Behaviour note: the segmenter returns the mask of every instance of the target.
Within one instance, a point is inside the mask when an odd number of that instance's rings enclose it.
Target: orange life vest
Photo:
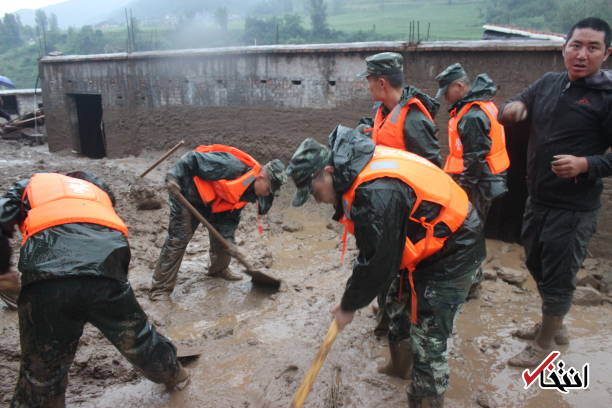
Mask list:
[[[376,145],[392,147],[403,150],[406,150],[404,139],[404,123],[409,111],[413,106],[417,108],[427,117],[433,122],[433,119],[428,111],[421,101],[417,98],[413,97],[404,105],[397,104],[385,117],[383,114],[383,105],[379,106],[376,114],[372,131],[372,139]]]
[[[414,243],[407,237],[405,243],[401,264],[401,269],[407,269],[412,296],[412,322],[416,323],[416,308],[417,304],[412,275],[418,263],[442,249],[447,237],[434,237],[434,229],[438,224],[443,223],[450,229],[451,233],[455,232],[463,223],[469,211],[469,200],[464,190],[439,168],[427,160],[415,154],[400,150],[381,146],[377,146],[371,160],[356,178],[349,190],[343,194],[342,200],[344,215],[340,221],[345,227],[344,246],[346,242],[346,231],[354,235],[354,223],[349,219],[356,189],[365,182],[384,177],[390,177],[399,179],[413,189],[417,198],[410,214],[406,214],[410,220],[422,225],[426,232],[424,238]],[[429,222],[423,217],[418,219],[413,216],[423,201],[435,203],[441,206],[438,216]]]
[[[247,203],[239,200],[248,187],[255,181],[256,177],[261,172],[261,166],[256,160],[246,153],[236,148],[229,146],[216,144],[214,145],[203,145],[199,146],[194,150],[197,152],[225,152],[230,153],[251,169],[236,179],[228,180],[224,179],[220,180],[210,181],[204,180],[198,177],[193,178],[196,187],[203,202],[211,205],[211,211],[215,213],[236,210],[243,208]]]
[[[478,105],[487,116],[490,122],[490,130],[488,135],[492,142],[490,150],[486,157],[486,160],[492,174],[497,174],[503,172],[509,167],[510,163],[506,148],[505,135],[504,127],[497,120],[498,109],[492,101],[473,101],[463,106],[458,113],[454,110],[450,112],[451,117],[448,124],[449,148],[450,152],[445,163],[444,172],[458,174],[464,172],[463,148],[458,129],[458,124],[460,120],[468,111],[474,105]]]
[[[23,194],[23,199],[28,198],[30,208],[24,221],[18,225],[23,236],[22,245],[33,235],[43,230],[59,225],[71,223],[89,223],[101,225],[121,232],[128,238],[128,228],[115,212],[108,194],[94,184],[87,181],[70,177],[55,173],[39,173],[33,175]]]

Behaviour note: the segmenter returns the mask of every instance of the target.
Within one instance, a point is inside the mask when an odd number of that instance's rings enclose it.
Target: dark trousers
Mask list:
[[[597,211],[582,212],[553,208],[532,203],[528,198],[525,210],[522,229],[522,240],[526,255],[526,265],[537,284],[538,290],[542,299],[542,313],[551,316],[562,316],[568,313],[576,286],[576,275],[586,256],[588,244],[596,228]]]
[[[147,378],[157,383],[169,383],[176,377],[180,369],[174,345],[151,325],[137,301],[129,284],[106,278],[75,277],[41,281],[25,286],[19,298],[19,312],[21,355],[21,362],[19,376],[11,408],[60,408],[65,406],[65,394],[68,381],[68,372],[74,358],[84,325],[88,322],[98,328],[113,345]]]
[[[170,212],[170,218],[167,237],[162,249],[153,274],[151,293],[162,292],[171,293],[175,287],[181,263],[187,247],[200,223],[196,217],[176,199],[171,196],[169,200]],[[231,257],[222,244],[209,233],[210,241],[210,261],[209,274],[216,274],[229,266]],[[233,241],[235,232],[240,218],[240,211],[229,213],[223,213],[225,223],[220,223],[216,218],[221,216],[217,213],[209,215],[208,219],[221,235],[229,241]],[[206,211],[199,211],[206,217]]]

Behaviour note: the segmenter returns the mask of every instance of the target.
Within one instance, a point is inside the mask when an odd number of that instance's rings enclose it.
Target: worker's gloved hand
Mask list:
[[[337,322],[338,327],[339,331],[343,330],[345,326],[352,322],[355,312],[348,312],[341,309],[340,303],[333,308],[332,307],[331,312]]]
[[[168,189],[171,193],[179,193],[182,191],[181,190],[180,186],[176,180],[172,178],[168,178],[166,182],[166,185]]]

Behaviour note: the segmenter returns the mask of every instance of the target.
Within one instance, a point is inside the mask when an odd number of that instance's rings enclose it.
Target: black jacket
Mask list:
[[[488,117],[479,106],[473,105],[462,117],[457,124],[457,128],[463,147],[464,172],[457,174],[450,174],[456,182],[467,191],[471,201],[476,204],[476,200],[490,201],[506,192],[506,173],[492,174],[485,159],[491,148],[491,140],[488,135],[492,126]],[[450,108],[459,112],[464,105],[474,101],[491,101],[497,90],[496,85],[487,74],[481,74],[476,77],[469,92]]]
[[[527,169],[527,185],[530,198],[534,203],[552,207],[576,211],[591,211],[600,207],[600,197],[603,187],[601,177],[612,175],[612,154],[604,152],[612,145],[612,70],[602,70],[590,77],[571,82],[566,72],[560,73],[547,73],[507,103],[518,100],[526,104],[530,123]],[[551,171],[551,163],[553,155],[566,154],[587,158],[589,168],[588,172],[571,179],[560,178]],[[504,105],[499,112],[502,118]]]
[[[32,236],[21,246],[18,267],[22,274],[21,278],[22,286],[41,280],[78,276],[105,277],[126,282],[131,255],[128,242],[122,232],[95,224],[83,223],[71,223],[48,228]],[[17,224],[24,220],[30,207],[27,198],[22,200],[23,193],[29,183],[29,179],[24,179],[14,184],[0,200],[0,228],[12,232]]]
[[[347,283],[341,304],[343,310],[352,311],[367,306],[394,277],[398,274],[406,236],[415,242],[424,237],[424,231],[420,224],[413,223],[407,218],[416,200],[414,190],[398,179],[388,178],[381,178],[363,184],[357,189],[351,211],[351,218],[354,222],[356,242],[359,252],[354,262],[352,274]],[[421,262],[414,273],[414,280],[444,280],[472,273],[484,257],[484,242],[481,238],[481,224],[475,211],[471,209],[466,222],[446,242],[442,250]],[[330,136],[329,144],[333,152],[332,159],[334,188],[338,195],[343,194],[353,183],[356,177],[371,159],[375,147],[371,139],[356,131],[343,127],[338,127]],[[440,206],[424,203],[417,212],[416,217],[424,216],[431,221],[438,213]],[[338,204],[334,217],[337,221],[342,215],[342,207]],[[436,234],[448,234],[448,230],[439,230]]]
[[[437,137],[437,128],[435,124],[418,109],[410,109],[404,123],[404,142],[407,151],[422,156],[438,166],[442,167],[442,162],[439,145]],[[440,106],[437,101],[413,86],[408,86],[403,89],[402,95],[398,104],[403,107],[408,101],[414,97],[420,100],[434,119]],[[359,123],[372,127],[374,122],[372,118],[362,118]],[[389,114],[389,110],[379,102],[374,105],[375,111],[382,105],[384,115]]]

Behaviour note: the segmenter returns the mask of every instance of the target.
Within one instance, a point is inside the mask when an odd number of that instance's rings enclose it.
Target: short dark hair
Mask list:
[[[588,17],[578,22],[571,27],[566,36],[565,45],[569,42],[576,29],[590,28],[595,31],[604,32],[604,44],[606,48],[610,48],[612,34],[611,29],[608,23],[600,18],[594,17]]]
[[[388,82],[390,86],[397,89],[402,87],[404,83],[404,76],[403,72],[398,72],[393,74],[385,75],[372,75],[372,77],[377,78],[384,78]]]

